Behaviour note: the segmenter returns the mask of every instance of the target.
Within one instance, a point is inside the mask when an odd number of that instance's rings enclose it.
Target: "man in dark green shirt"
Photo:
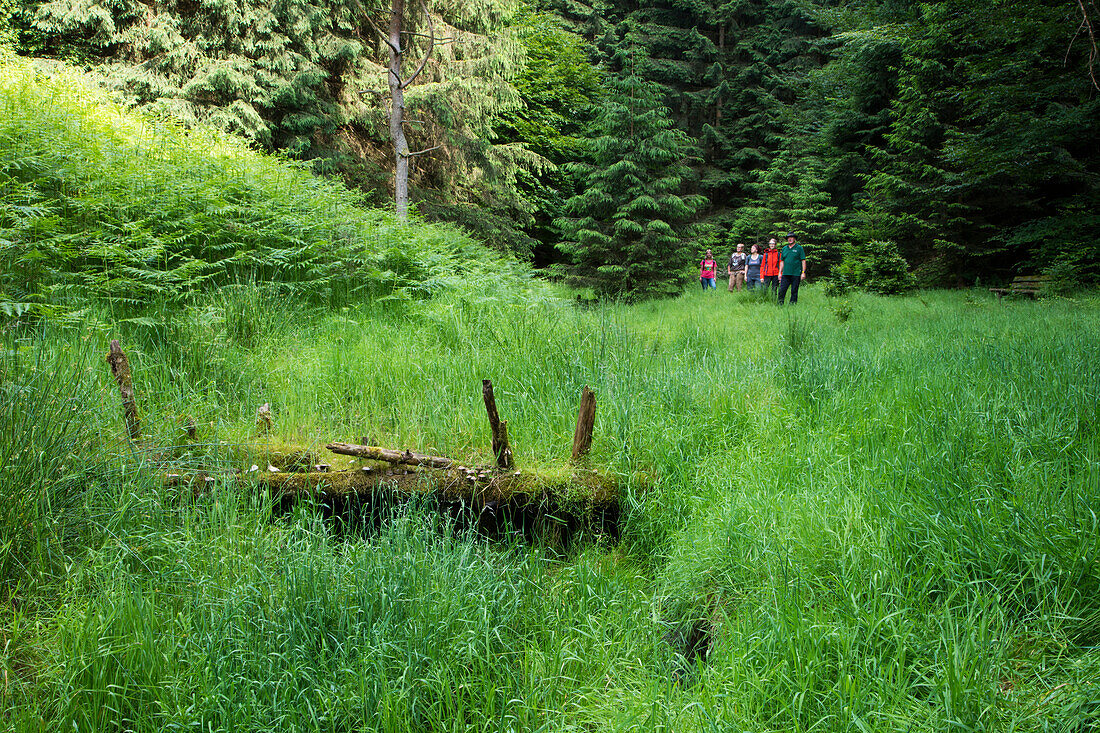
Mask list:
[[[797,301],[798,291],[801,282],[806,276],[806,257],[802,246],[796,243],[796,236],[794,232],[790,232],[786,235],[787,243],[782,249],[780,253],[781,274],[778,295],[778,303],[783,306],[786,293],[789,287],[791,293],[790,302],[793,306]]]

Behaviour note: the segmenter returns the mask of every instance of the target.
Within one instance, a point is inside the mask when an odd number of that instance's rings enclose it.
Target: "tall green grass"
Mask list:
[[[5,634],[20,641],[1,661],[16,684],[7,720],[17,730],[415,730],[1089,730],[1096,722],[1099,474],[1097,304],[1091,300],[1001,304],[954,292],[899,299],[854,296],[851,317],[840,322],[811,286],[796,309],[692,293],[670,303],[578,309],[535,283],[474,281],[425,301],[296,312],[255,288],[227,289],[175,312],[170,328],[90,319],[71,335],[89,340],[65,353],[57,335],[23,344],[40,358],[97,365],[106,335],[120,335],[131,351],[141,405],[156,443],[170,444],[179,413],[194,414],[203,434],[181,461],[226,463],[225,445],[253,440],[255,405],[267,400],[275,410],[275,441],[305,444],[366,433],[382,443],[489,459],[479,380],[491,376],[522,467],[564,471],[579,388],[588,382],[600,395],[592,461],[621,475],[625,489],[622,538],[615,548],[593,545],[568,558],[446,531],[424,507],[409,507],[375,534],[338,536],[307,506],[276,520],[265,503],[229,481],[195,502],[173,493],[119,447],[102,488],[84,496],[88,546],[60,545],[68,566],[35,621],[8,616]],[[103,407],[82,415],[81,428],[102,439],[125,434],[104,368],[87,373]],[[685,639],[698,631],[705,654],[696,658]]]
[[[89,521],[83,499],[88,486],[96,482],[102,466],[94,454],[99,440],[87,422],[99,401],[95,393],[95,377],[79,350],[42,351],[29,342],[16,339],[0,352],[0,488],[0,595],[0,599],[9,600],[28,584],[36,587],[62,574],[72,544]]]

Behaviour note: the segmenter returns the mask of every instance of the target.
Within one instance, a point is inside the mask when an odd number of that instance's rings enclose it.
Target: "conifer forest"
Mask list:
[[[243,136],[258,148],[309,162],[316,173],[341,177],[375,205],[394,201],[396,162],[404,166],[402,194],[426,220],[454,222],[493,246],[601,291],[644,297],[677,289],[681,262],[710,245],[722,250],[798,230],[820,276],[848,257],[850,278],[870,269],[906,267],[922,286],[956,286],[1052,269],[1073,280],[1098,276],[1088,244],[1099,230],[1097,7],[1094,0],[944,0],[733,0],[721,4],[482,0],[387,4],[356,0],[267,2],[5,1],[0,29],[21,54],[66,60],[93,70],[126,104],[188,124],[204,122]],[[400,155],[391,118],[395,108],[402,111]],[[403,96],[395,107],[389,79]]]
[[[4,733],[521,733],[1095,733],[1100,730],[1100,69],[1099,0],[107,0],[0,0],[0,730]],[[735,258],[739,248],[781,258],[772,275]]]

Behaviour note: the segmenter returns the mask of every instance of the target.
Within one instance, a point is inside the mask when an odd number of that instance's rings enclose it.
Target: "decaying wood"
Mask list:
[[[257,411],[256,425],[259,436],[269,435],[273,427],[273,418],[271,409],[269,403],[265,402]]]
[[[596,406],[596,394],[587,385],[583,388],[580,406],[577,418],[571,458],[576,461],[589,452],[592,443]]]
[[[125,421],[130,439],[135,442],[141,442],[141,428],[132,381],[131,372],[127,357],[121,349],[119,340],[112,340],[107,358],[113,376],[119,387]]]
[[[532,473],[518,472],[507,473],[476,471],[457,466],[447,470],[434,470],[426,468],[368,467],[343,471],[300,473],[267,473],[258,471],[248,475],[276,496],[291,496],[321,494],[332,496],[363,495],[395,491],[401,494],[434,495],[444,499],[463,500],[477,507],[490,502],[571,504],[578,512],[585,507],[601,509],[618,506],[618,485],[615,479],[594,471],[582,470],[566,477],[549,480]]]
[[[472,526],[489,537],[520,534],[532,540],[564,549],[578,530],[593,536],[617,537],[619,522],[617,481],[594,471],[578,470],[571,476],[542,477],[522,472],[471,472],[460,467],[446,470],[424,468],[366,467],[360,469],[325,473],[275,474],[254,473],[248,476],[283,509],[306,497],[334,511],[354,511],[371,515],[380,508],[398,505],[416,497],[422,497],[436,503],[437,510],[451,516],[456,522],[455,527]]]
[[[442,469],[452,468],[457,465],[453,459],[414,453],[408,450],[403,451],[378,447],[335,442],[326,445],[326,449],[334,453],[391,463]]]
[[[501,421],[496,406],[492,383],[487,379],[483,379],[483,395],[492,434],[492,449],[498,466],[505,469],[513,467],[514,463],[512,451],[509,444],[507,432],[507,421]]]

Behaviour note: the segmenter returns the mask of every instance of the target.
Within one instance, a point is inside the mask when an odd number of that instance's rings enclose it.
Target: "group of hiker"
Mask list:
[[[727,274],[729,278],[728,291],[740,291],[743,285],[749,290],[760,288],[771,288],[773,293],[777,292],[778,304],[783,305],[789,289],[791,305],[797,302],[799,286],[806,276],[806,255],[794,232],[788,232],[786,236],[787,244],[779,250],[776,238],[769,239],[767,248],[762,252],[757,244],[752,245],[749,253],[744,253],[744,244],[738,243],[730,256],[727,267]],[[708,249],[700,265],[700,281],[703,289],[717,289],[718,263],[713,259],[712,250]]]

